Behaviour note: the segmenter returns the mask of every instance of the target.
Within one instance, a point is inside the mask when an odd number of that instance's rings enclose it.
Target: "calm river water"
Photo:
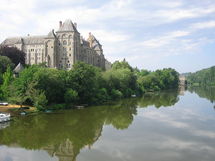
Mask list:
[[[194,88],[184,92],[171,91],[154,94],[148,94],[141,98],[126,99],[107,106],[99,106],[78,110],[68,110],[50,114],[43,114],[31,116],[24,116],[16,118],[15,120],[6,124],[0,124],[0,161],[215,161],[215,89],[209,88]]]

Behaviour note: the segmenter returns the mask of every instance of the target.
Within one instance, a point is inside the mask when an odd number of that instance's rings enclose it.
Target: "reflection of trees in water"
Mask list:
[[[51,156],[57,156],[60,161],[70,161],[74,160],[79,153],[81,149],[87,145],[89,147],[100,137],[102,130],[103,124],[109,124],[119,129],[125,129],[131,124],[133,120],[133,116],[136,112],[136,107],[129,102],[125,101],[114,105],[93,107],[81,110],[70,110],[57,114],[43,114],[32,116],[21,117],[17,119],[13,122],[11,122],[11,126],[4,129],[0,131],[0,144],[11,145],[15,144],[28,149],[43,149],[47,151]]]
[[[153,105],[158,108],[162,106],[167,107],[167,106],[171,106],[178,102],[179,100],[178,94],[179,95],[178,91],[169,91],[167,92],[150,93],[144,95],[139,102],[139,106],[142,107],[147,107],[151,105]]]
[[[133,121],[133,117],[137,114],[137,105],[144,107],[151,105],[155,105],[156,107],[165,106],[169,106],[175,104],[178,100],[178,96],[177,92],[173,92],[169,93],[161,93],[153,95],[147,95],[140,99],[136,98],[128,99],[124,99],[120,101],[113,103],[109,105],[99,106],[92,107],[81,110],[71,110],[60,112],[56,114],[41,114],[33,116],[29,116],[17,118],[10,126],[0,131],[0,144],[11,145],[11,146],[16,145],[23,147],[27,149],[42,149],[47,151],[50,156],[55,156],[59,158],[59,161],[74,161],[82,148],[86,146],[91,147],[98,139],[101,136],[103,125],[111,125],[117,129],[125,129],[129,127]]]
[[[203,87],[189,87],[188,89],[191,93],[194,92],[195,92],[199,97],[208,99],[209,100],[213,103],[215,100],[215,87],[205,86],[201,86]]]

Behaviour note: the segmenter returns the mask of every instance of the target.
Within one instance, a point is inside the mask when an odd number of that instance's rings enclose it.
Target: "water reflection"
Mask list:
[[[5,128],[9,126],[10,126],[10,122],[3,122],[1,123],[0,124],[0,130]]]
[[[215,87],[203,86],[199,87],[190,87],[187,89],[191,92],[196,92],[194,93],[198,94],[199,97],[208,99],[209,100],[213,103],[215,100]]]
[[[178,96],[180,92],[181,91],[173,90],[175,91],[161,92],[157,93],[153,93],[149,94],[151,93],[146,94],[140,99],[138,103],[140,107],[147,107],[151,105],[153,105],[157,108],[160,108],[162,106],[166,107],[171,106],[178,102],[179,101],[179,97]]]
[[[137,107],[144,107],[153,106],[157,108],[173,106],[179,101],[178,91],[170,91],[153,94],[148,94],[141,98],[126,99],[110,105],[98,106],[80,110],[70,110],[59,112],[55,114],[43,114],[32,116],[19,117],[14,121],[10,123],[10,126],[0,130],[0,144],[8,146],[7,148],[18,147],[30,150],[42,150],[47,152],[50,158],[45,160],[56,159],[60,161],[74,161],[80,153],[81,149],[91,148],[103,134],[104,125],[110,125],[119,130],[126,130],[132,123],[138,112]],[[173,120],[164,120],[165,123],[173,125],[176,122],[177,126],[181,128],[182,124],[178,125],[176,121]],[[150,112],[144,118],[150,119],[155,116],[155,113]],[[134,139],[132,142],[134,141],[136,136],[130,136],[120,139]],[[141,146],[143,143],[136,141],[135,144]],[[138,155],[142,154],[139,149],[135,152],[139,152]],[[141,127],[137,127],[134,131],[141,129]],[[161,116],[157,110],[158,117]],[[138,136],[138,133],[133,134]],[[156,126],[158,130],[160,128]],[[159,130],[155,132],[159,133]],[[153,134],[150,133],[149,136]],[[1,159],[1,152],[0,157]]]
[[[45,114],[33,116],[22,117],[18,118],[13,122],[11,122],[11,126],[4,129],[0,131],[0,144],[11,146],[15,145],[22,147],[26,149],[31,149],[35,150],[40,149],[46,150],[50,156],[57,156],[59,159],[59,161],[70,161],[75,160],[76,156],[80,153],[80,149],[86,146],[91,147],[96,140],[101,136],[102,130],[104,124],[113,126],[117,129],[126,129],[132,123],[134,115],[137,113],[136,106],[137,102],[134,98],[133,100],[127,100],[121,101],[116,104],[107,106],[94,107],[81,110],[70,110],[61,112],[54,114]]]

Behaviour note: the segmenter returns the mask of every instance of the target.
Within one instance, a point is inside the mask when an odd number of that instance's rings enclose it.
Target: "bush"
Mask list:
[[[64,95],[64,99],[67,104],[71,103],[75,103],[78,99],[78,94],[75,90],[71,89],[67,89],[66,93]]]
[[[40,92],[42,93],[38,93],[38,95],[34,97],[34,106],[40,111],[46,109],[46,106],[48,102],[48,100],[47,100],[44,92]]]
[[[117,99],[122,98],[123,95],[121,91],[113,89],[112,88],[111,93],[112,99]]]

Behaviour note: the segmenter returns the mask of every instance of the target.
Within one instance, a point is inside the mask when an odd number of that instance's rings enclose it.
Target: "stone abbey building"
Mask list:
[[[26,53],[26,64],[31,64],[29,65],[35,64],[46,63],[48,67],[53,68],[63,69],[67,69],[67,70],[71,69],[73,64],[80,61],[99,67],[103,69],[110,69],[111,63],[106,60],[104,56],[102,46],[96,38],[90,33],[88,39],[86,40],[81,36],[77,29],[77,24],[72,22],[71,20],[67,20],[63,23],[59,21],[59,27],[58,31],[54,32],[54,30],[50,31],[47,36],[34,36],[20,37],[8,38],[3,41],[1,45],[11,46],[16,47]]]

